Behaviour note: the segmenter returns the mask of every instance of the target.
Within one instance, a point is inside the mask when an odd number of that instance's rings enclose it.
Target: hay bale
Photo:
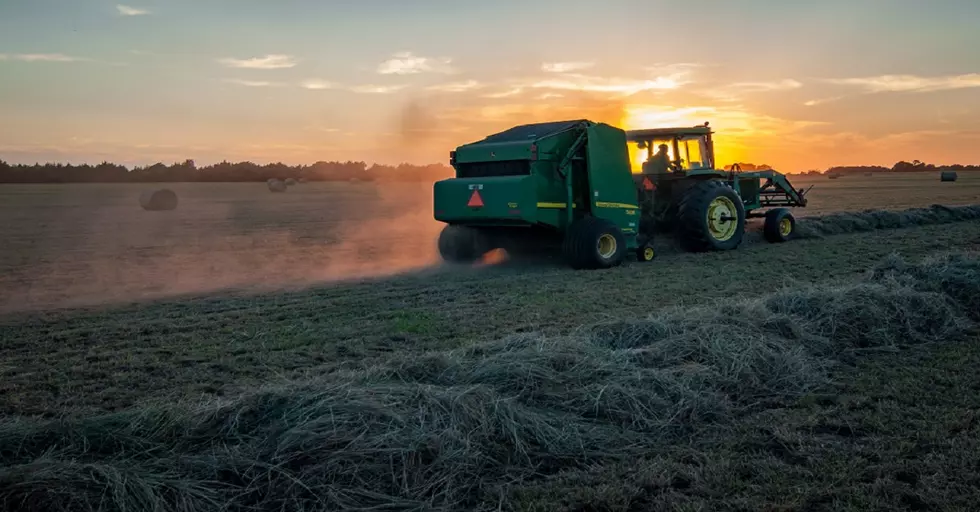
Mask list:
[[[286,192],[287,188],[286,184],[282,181],[278,180],[268,180],[268,187],[271,192]]]
[[[140,197],[140,204],[143,209],[147,211],[167,211],[176,209],[178,202],[178,198],[175,192],[169,189],[145,190]]]
[[[955,182],[958,176],[955,171],[942,171],[940,178],[942,182]]]
[[[285,185],[290,186],[296,185],[297,181],[295,179],[291,178],[288,178],[284,181]]]

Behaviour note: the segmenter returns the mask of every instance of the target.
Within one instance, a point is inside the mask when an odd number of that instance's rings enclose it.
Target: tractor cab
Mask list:
[[[714,169],[714,151],[711,130],[707,123],[693,127],[663,128],[632,130],[626,132],[627,140],[631,146],[630,151],[634,173],[659,175],[666,174],[685,174],[689,171],[706,170]],[[635,164],[640,164],[638,169]]]

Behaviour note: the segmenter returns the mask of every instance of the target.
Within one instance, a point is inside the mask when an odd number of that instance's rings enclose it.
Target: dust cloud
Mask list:
[[[149,212],[140,210],[138,198],[151,184],[8,185],[0,189],[0,213],[6,221],[0,231],[5,241],[0,253],[0,314],[53,308],[94,306],[226,291],[268,291],[296,289],[352,279],[389,276],[431,268],[439,264],[436,242],[442,224],[432,219],[432,183],[309,183],[293,186],[284,194],[269,194],[265,183],[179,184],[166,184],[178,194],[179,206],[175,211]],[[381,144],[400,159],[422,161],[447,148],[478,139],[511,126],[546,120],[584,118],[616,124],[623,118],[624,104],[603,99],[579,98],[488,107],[483,101],[458,101],[455,95],[434,95],[412,99],[394,115],[390,132],[379,136]],[[506,255],[490,254],[480,265],[494,265],[506,260]]]
[[[139,209],[138,198],[144,187],[129,185],[18,186],[3,189],[34,189],[6,205],[2,213],[18,216],[4,226],[6,243],[0,255],[0,313],[67,307],[85,307],[224,291],[262,292],[295,289],[352,279],[388,276],[430,268],[439,264],[436,242],[441,225],[431,214],[431,184],[306,183],[293,186],[284,194],[270,194],[263,183],[239,184],[178,184],[174,187],[182,202],[175,212],[146,212]]]

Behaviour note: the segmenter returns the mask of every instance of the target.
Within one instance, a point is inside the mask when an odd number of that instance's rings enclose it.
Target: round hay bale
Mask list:
[[[157,190],[148,190],[143,192],[140,197],[140,204],[143,209],[149,211],[167,211],[176,209],[178,202],[178,198],[175,192],[169,189],[159,189]]]
[[[282,181],[276,180],[270,180],[268,183],[268,187],[271,192],[286,192],[287,188],[286,184]]]
[[[296,185],[296,180],[292,178],[288,178],[284,181],[285,185],[290,186]]]
[[[958,176],[955,171],[942,171],[940,177],[941,181],[946,182],[952,182],[956,181]]]

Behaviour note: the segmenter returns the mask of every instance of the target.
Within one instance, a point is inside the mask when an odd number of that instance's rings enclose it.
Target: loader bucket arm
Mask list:
[[[766,171],[757,171],[752,173],[766,179],[759,192],[761,207],[773,207],[777,206],[786,207],[805,207],[807,203],[806,194],[809,190],[795,189],[785,175],[775,171],[768,170]]]

